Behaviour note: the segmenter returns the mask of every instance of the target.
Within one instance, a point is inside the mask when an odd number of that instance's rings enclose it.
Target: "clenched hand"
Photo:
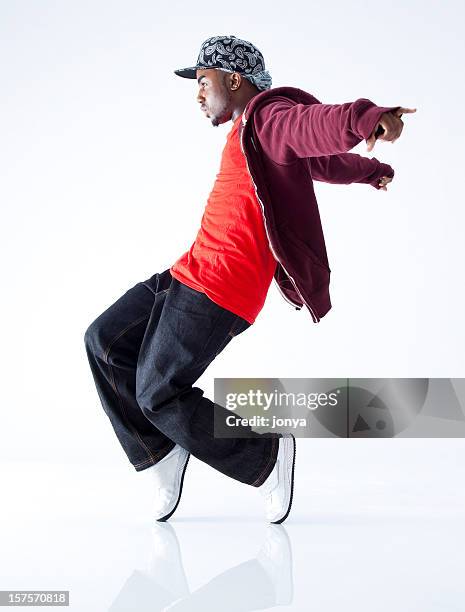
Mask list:
[[[378,184],[380,189],[386,191],[387,191],[387,184],[392,181],[392,177],[388,177],[384,176],[380,178]]]
[[[414,113],[417,109],[406,108],[400,107],[399,109],[382,114],[370,137],[367,140],[367,151],[371,151],[373,148],[377,139],[389,141],[393,143],[400,135],[404,125],[401,119],[402,114],[407,113]]]

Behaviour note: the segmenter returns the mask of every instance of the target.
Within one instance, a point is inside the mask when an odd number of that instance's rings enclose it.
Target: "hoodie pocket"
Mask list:
[[[316,292],[323,286],[328,285],[331,271],[326,264],[322,262],[308,244],[303,241],[287,228],[283,228],[283,245],[285,252],[289,254],[288,256],[294,267],[298,269],[302,278],[308,277],[311,282],[311,293]]]
[[[322,262],[308,244],[299,238],[291,231],[286,227],[283,230],[287,238],[298,250],[300,252],[311,259],[314,264],[322,268],[327,272],[331,272],[329,266]]]

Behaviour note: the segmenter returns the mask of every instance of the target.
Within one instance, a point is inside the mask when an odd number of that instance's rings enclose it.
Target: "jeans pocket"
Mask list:
[[[251,325],[250,323],[238,315],[237,314],[236,318],[233,323],[229,332],[228,333],[229,336],[234,337],[238,335],[250,327]]]
[[[229,330],[226,334],[223,341],[220,346],[215,353],[215,357],[219,355],[229,343],[232,339],[244,331],[252,325],[249,322],[242,318],[237,314]]]
[[[172,277],[170,273],[169,269],[168,269],[161,273],[156,273],[146,280],[142,281],[142,284],[145,286],[156,295],[160,293],[167,292],[170,288],[172,284]]]
[[[158,283],[157,290],[158,292],[167,291],[172,288],[172,284],[173,276],[172,278],[169,268],[158,275]]]

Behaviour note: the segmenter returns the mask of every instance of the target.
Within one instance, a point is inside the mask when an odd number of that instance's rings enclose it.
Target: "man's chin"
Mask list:
[[[226,123],[231,119],[224,117],[212,116],[210,118],[212,125],[216,127],[224,123]]]

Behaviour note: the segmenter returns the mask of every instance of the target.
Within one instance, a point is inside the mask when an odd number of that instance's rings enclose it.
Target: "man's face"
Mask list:
[[[196,73],[199,89],[197,99],[201,106],[202,111],[209,117],[213,126],[217,126],[230,120],[232,116],[232,96],[230,91],[227,87],[225,81],[228,76],[228,73],[215,69],[198,69]]]

